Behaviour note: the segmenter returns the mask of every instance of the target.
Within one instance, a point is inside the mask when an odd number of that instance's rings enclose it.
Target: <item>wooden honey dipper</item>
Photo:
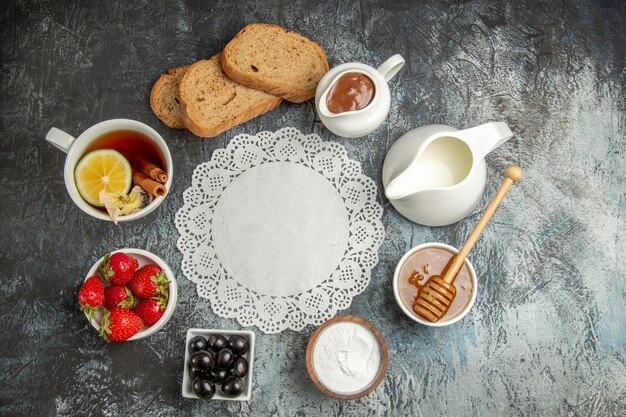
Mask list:
[[[456,254],[443,276],[435,275],[431,277],[423,286],[413,304],[413,310],[416,314],[425,319],[432,322],[436,322],[444,316],[450,307],[456,295],[456,289],[453,284],[458,273],[464,263],[467,256],[480,236],[487,224],[512,184],[521,180],[522,176],[522,168],[518,166],[509,166],[505,172],[505,179],[494,197],[488,205],[479,221],[465,242],[460,251]]]

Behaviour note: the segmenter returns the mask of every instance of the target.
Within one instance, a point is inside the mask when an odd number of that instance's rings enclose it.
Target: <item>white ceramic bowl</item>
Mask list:
[[[153,325],[149,327],[145,327],[132,337],[126,340],[130,341],[141,339],[149,336],[161,329],[166,324],[173,314],[177,301],[177,285],[175,277],[169,266],[159,257],[150,252],[144,250],[131,248],[125,248],[111,252],[111,254],[121,252],[128,254],[137,259],[139,268],[148,264],[157,264],[165,273],[170,282],[169,289],[168,303],[165,311],[162,317]],[[100,264],[104,258],[103,255],[91,268],[85,278],[85,280],[91,276],[97,274]],[[100,312],[96,312],[93,319],[90,321],[93,327],[99,331],[101,326],[101,316]]]
[[[209,329],[192,328],[187,330],[185,345],[185,352],[184,369],[182,385],[182,396],[186,398],[195,399],[199,399],[194,393],[192,389],[192,380],[190,374],[190,355],[188,347],[190,339],[199,335],[206,338],[213,334],[220,334],[228,338],[235,335],[247,337],[249,344],[249,349],[247,353],[243,355],[248,362],[248,372],[244,380],[245,386],[245,391],[239,396],[232,399],[221,394],[220,388],[216,386],[216,392],[212,400],[248,401],[251,397],[253,368],[255,344],[255,336],[254,332],[245,330],[231,330]]]
[[[434,242],[429,242],[417,246],[409,250],[399,261],[395,270],[393,278],[393,286],[394,294],[397,304],[408,317],[417,322],[426,326],[437,327],[441,327],[450,325],[462,319],[469,311],[472,307],[475,301],[477,293],[477,282],[476,273],[470,261],[466,258],[465,263],[469,270],[473,287],[473,291],[469,301],[465,308],[458,314],[445,320],[440,320],[436,322],[430,322],[420,317],[404,305],[398,290],[398,277],[402,267],[406,260],[414,253],[422,249],[435,247],[447,250],[455,254],[459,251],[450,245]]]

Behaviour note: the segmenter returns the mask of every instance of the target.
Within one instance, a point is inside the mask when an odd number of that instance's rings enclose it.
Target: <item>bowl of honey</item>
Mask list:
[[[442,276],[446,268],[459,250],[449,245],[433,242],[429,242],[417,246],[409,250],[399,261],[394,273],[393,282],[394,295],[397,303],[403,312],[411,319],[426,326],[441,327],[450,325],[462,319],[469,311],[475,302],[477,291],[477,280],[475,271],[470,261],[466,259],[455,280],[456,295],[449,309],[441,319],[435,322],[431,322],[420,316],[413,309],[413,304],[418,297],[421,289],[431,276],[438,275]]]

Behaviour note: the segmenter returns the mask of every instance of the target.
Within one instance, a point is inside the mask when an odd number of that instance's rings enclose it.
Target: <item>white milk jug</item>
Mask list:
[[[486,164],[484,160],[486,155],[512,137],[512,132],[504,122],[494,122],[463,130],[443,125],[430,125],[411,130],[397,140],[390,149],[385,159],[382,178],[386,196],[394,207],[404,216],[414,222],[429,226],[442,226],[456,222],[468,215],[480,201],[486,185]]]

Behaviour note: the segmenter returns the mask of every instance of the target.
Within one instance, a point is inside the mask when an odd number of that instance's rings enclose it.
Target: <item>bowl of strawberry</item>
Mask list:
[[[93,326],[106,341],[136,340],[147,337],[162,328],[172,316],[177,300],[177,286],[175,278],[169,266],[159,257],[145,250],[126,248],[105,255],[93,265],[79,291],[78,296],[79,306]]]

